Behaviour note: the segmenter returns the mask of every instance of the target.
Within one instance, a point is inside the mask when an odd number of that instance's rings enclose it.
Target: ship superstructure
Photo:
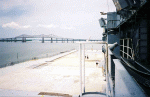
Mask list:
[[[141,97],[142,92],[144,96],[150,96],[150,67],[149,63],[150,53],[148,44],[150,43],[148,39],[149,35],[150,27],[150,14],[149,16],[150,2],[147,0],[113,0],[114,4],[116,8],[116,12],[107,12],[105,15],[107,15],[107,19],[101,17],[99,20],[100,24],[100,26],[104,29],[103,32],[103,41],[105,41],[109,44],[113,44],[113,43],[117,42],[118,46],[108,51],[108,68],[106,68],[108,71],[108,78],[107,82],[109,87],[106,88],[108,88],[107,95],[110,96],[114,96],[118,97],[125,96],[136,96]],[[104,54],[106,52],[103,50]],[[101,13],[101,15],[104,15],[104,14]],[[103,49],[107,48],[103,47]]]

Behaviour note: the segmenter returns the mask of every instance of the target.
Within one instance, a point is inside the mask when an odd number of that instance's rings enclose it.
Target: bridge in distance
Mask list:
[[[76,41],[86,41],[86,39],[80,39],[66,38],[60,37],[52,34],[48,35],[43,35],[45,34],[39,35],[31,35],[23,34],[15,37],[9,38],[2,38],[1,37],[0,42],[13,42],[22,41],[23,42],[32,41],[31,38],[35,39],[36,38],[41,38],[41,42],[44,43],[44,41],[50,41],[52,44],[55,40],[56,44],[59,40],[60,41],[63,43],[66,41],[68,43],[70,41],[74,43]],[[100,40],[88,40],[91,41],[102,41]],[[48,39],[50,40],[45,40],[45,38]]]

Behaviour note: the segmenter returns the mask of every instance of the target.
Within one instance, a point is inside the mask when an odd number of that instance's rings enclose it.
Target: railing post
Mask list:
[[[109,89],[109,85],[107,84],[109,84],[108,77],[108,44],[106,42],[106,83],[107,81],[106,86],[106,96],[108,97],[109,96],[108,92],[109,94],[108,90],[109,91],[108,87]]]
[[[129,39],[127,39],[127,60],[129,56]]]
[[[123,40],[123,59],[124,57],[124,38]]]
[[[82,97],[82,55],[81,57],[82,53],[82,44],[80,42],[79,47],[79,58],[80,62],[79,60],[80,70],[80,97]]]
[[[132,48],[131,50],[132,56],[133,61],[134,59],[134,55],[133,44],[132,44]],[[132,42],[132,40],[131,38],[131,44]]]
[[[83,59],[83,86],[84,90],[83,90],[85,94],[85,44],[83,44],[83,54],[82,59],[83,57],[82,61]]]

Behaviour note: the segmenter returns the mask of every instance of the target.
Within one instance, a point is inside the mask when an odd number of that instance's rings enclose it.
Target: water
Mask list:
[[[39,42],[28,42],[24,43],[20,42],[0,42],[0,68],[11,65],[14,65],[16,63],[25,61],[29,60],[42,58],[54,56],[54,55],[59,54],[63,52],[70,51],[74,49],[78,50],[79,46],[79,44],[75,43],[53,43],[47,42],[43,43]],[[86,45],[85,49],[101,49],[101,45]]]

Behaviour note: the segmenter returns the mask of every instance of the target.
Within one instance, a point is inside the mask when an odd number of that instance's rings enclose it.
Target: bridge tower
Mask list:
[[[44,37],[42,37],[42,43],[44,43]]]
[[[63,42],[63,37],[62,39],[62,44]]]
[[[26,37],[22,37],[22,42],[26,42]]]
[[[14,38],[14,42],[18,41],[17,40],[17,38]]]
[[[53,39],[51,37],[51,43],[53,43]]]
[[[73,42],[74,44],[74,40],[73,38]]]
[[[57,42],[57,37],[56,39],[56,44]]]

